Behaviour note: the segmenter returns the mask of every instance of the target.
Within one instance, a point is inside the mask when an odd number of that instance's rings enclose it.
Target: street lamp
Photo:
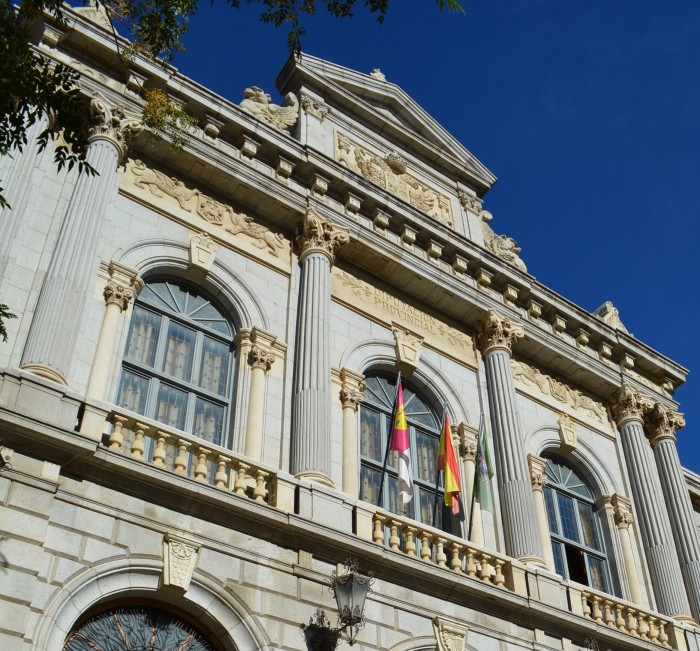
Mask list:
[[[308,651],[334,651],[342,635],[345,634],[351,647],[356,641],[357,632],[365,625],[363,614],[365,599],[370,590],[373,580],[371,576],[366,576],[359,573],[357,560],[350,558],[344,562],[345,572],[339,575],[334,571],[329,583],[336,600],[338,611],[338,628],[332,628],[323,610],[318,609],[307,625],[301,626],[306,642]]]

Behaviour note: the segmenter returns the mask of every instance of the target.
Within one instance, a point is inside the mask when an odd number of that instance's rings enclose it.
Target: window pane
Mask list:
[[[362,465],[361,467],[360,480],[360,499],[375,505],[378,503],[378,493],[381,475],[381,471]]]
[[[222,435],[224,411],[222,407],[198,398],[196,402],[193,433],[196,436],[216,445],[220,445],[222,440]]]
[[[127,345],[125,356],[136,363],[148,366],[153,367],[154,363],[157,344],[160,329],[161,317],[142,307],[137,305],[134,309]]]
[[[591,506],[582,502],[578,502],[579,513],[584,544],[597,550],[602,551],[601,543],[595,515]]]
[[[398,480],[396,476],[387,475],[385,479],[386,488],[384,489],[389,492],[384,494],[386,497],[384,507],[394,513],[410,518],[414,518],[414,504],[415,500],[411,500],[408,504],[404,504],[399,497]]]
[[[602,559],[600,559],[587,555],[587,560],[588,574],[591,587],[604,592],[610,591],[608,587],[606,565]]]
[[[360,407],[361,419],[361,431],[360,435],[361,455],[374,460],[382,464],[384,451],[381,442],[381,423],[382,415],[376,412],[370,410],[365,407]]]
[[[563,554],[563,544],[553,541],[552,542],[552,548],[555,566],[555,570],[557,574],[561,575],[562,577],[567,578],[567,574],[565,570],[565,564]]]
[[[171,427],[184,430],[187,401],[187,393],[170,386],[163,384],[159,388],[158,399],[156,410],[155,419]]]
[[[122,373],[117,404],[121,407],[141,414],[145,414],[145,409],[148,390],[149,380],[146,378],[124,369]]]
[[[433,491],[423,489],[419,489],[420,513],[420,521],[425,524],[433,527],[433,513],[435,502],[435,495]],[[435,527],[442,528],[442,502],[443,504],[442,492],[438,492],[438,502],[435,517]]]
[[[225,396],[228,373],[229,347],[222,343],[205,336],[203,343],[202,356],[199,381],[199,386],[208,391],[214,392],[221,396]]]
[[[436,479],[438,440],[435,436],[431,436],[421,431],[416,431],[417,465],[417,475],[419,479],[434,484]]]
[[[544,494],[548,520],[549,524],[549,529],[551,533],[557,534],[559,533],[554,500],[554,493],[551,488],[545,486]]]
[[[576,542],[580,542],[576,521],[573,502],[572,499],[560,493],[557,493],[557,499],[559,508],[559,512],[562,529],[562,535],[572,541]]]
[[[162,370],[169,375],[176,379],[188,382],[190,381],[194,351],[195,332],[177,323],[171,322],[168,330],[168,334]]]

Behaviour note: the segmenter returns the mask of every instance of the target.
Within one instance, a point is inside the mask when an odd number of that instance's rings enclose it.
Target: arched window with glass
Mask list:
[[[123,362],[117,400],[119,406],[153,419],[168,426],[188,432],[213,444],[226,445],[230,414],[234,363],[233,352],[234,327],[221,308],[204,293],[178,280],[159,279],[147,283],[134,306]]]
[[[440,431],[442,424],[440,419],[425,397],[420,395],[412,385],[402,380],[403,393],[411,447],[411,467],[413,475],[414,491],[413,499],[405,506],[399,498],[397,470],[398,456],[396,452],[390,452],[384,483],[382,505],[389,511],[432,525],[437,476],[436,472]],[[378,374],[368,374],[365,379],[366,385],[363,401],[360,406],[360,499],[377,505],[384,457],[390,433],[397,379]],[[438,485],[438,504],[435,526],[443,529],[443,518],[448,529],[453,527],[444,513],[441,487]]]
[[[594,495],[587,483],[577,471],[559,459],[546,458],[545,472],[549,482],[544,491],[546,505],[556,572],[563,577],[605,592],[611,593],[612,586],[600,516],[596,508]]]

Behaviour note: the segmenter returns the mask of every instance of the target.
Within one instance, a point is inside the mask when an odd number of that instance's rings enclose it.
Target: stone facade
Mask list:
[[[68,26],[47,25],[37,48],[81,70],[96,178],[55,172],[49,150],[0,161],[13,206],[0,220],[0,296],[20,317],[7,323],[9,342],[0,346],[1,533],[0,649],[57,651],[100,612],[134,607],[169,614],[221,650],[304,649],[299,629],[321,607],[335,624],[335,607],[327,579],[350,556],[375,577],[357,642],[363,649],[485,651],[673,648],[700,651],[700,515],[700,479],[681,468],[675,448],[676,431],[686,425],[672,394],[688,371],[629,336],[612,304],[591,315],[529,277],[517,243],[494,230],[483,200],[496,177],[382,73],[360,74],[307,55],[287,63],[279,77],[280,105],[258,86],[245,89],[239,105],[215,96],[179,75],[136,58],[132,73],[189,100],[200,121],[183,153],[162,142],[152,145],[138,120],[141,99],[115,62],[112,42],[94,10],[73,12]],[[422,406],[409,414],[417,489],[410,509],[393,508],[389,482],[383,508],[370,495],[382,451],[372,451],[372,432],[386,440],[393,384],[400,370],[409,404]],[[461,501],[468,518],[434,527],[422,498],[435,483],[435,453],[443,409],[448,413],[462,471]],[[493,479],[484,477],[483,432],[493,454]],[[485,500],[479,481],[491,484],[493,505]]]

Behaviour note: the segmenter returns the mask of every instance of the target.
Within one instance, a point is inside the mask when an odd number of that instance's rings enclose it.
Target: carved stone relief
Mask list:
[[[569,415],[565,414],[560,414],[557,418],[562,451],[568,452],[576,448],[577,442],[577,435],[575,423]]]
[[[611,301],[607,301],[594,311],[593,314],[600,317],[605,323],[613,328],[621,331],[627,334],[630,334],[621,321],[620,318],[618,309],[614,307]]]
[[[301,106],[304,112],[314,117],[320,121],[318,122],[323,122],[326,116],[329,114],[330,110],[326,104],[306,94],[301,94]]]
[[[604,425],[608,424],[607,412],[603,404],[584,394],[579,389],[574,389],[557,378],[544,373],[538,369],[520,361],[511,360],[514,380],[529,387],[537,387],[542,394],[551,396],[559,402],[581,411]]]
[[[405,172],[406,164],[399,154],[392,152],[383,157],[363,148],[343,134],[335,132],[335,157],[337,161],[362,175],[362,176],[406,201],[413,206],[446,225],[453,226],[454,221],[450,199],[446,196],[431,188],[412,175]]]
[[[466,646],[468,631],[468,627],[460,622],[448,619],[442,616],[436,616],[433,620],[433,628],[437,643],[437,651],[464,651]]]
[[[271,103],[271,96],[255,85],[244,90],[243,94],[244,98],[239,105],[241,109],[261,120],[282,131],[289,131],[296,122],[299,114],[299,103],[295,95],[291,92],[286,95],[282,106]]]
[[[190,267],[194,267],[205,273],[211,270],[216,254],[218,247],[207,233],[203,232],[198,234],[194,234],[190,239],[190,249],[189,253],[190,261]]]
[[[333,297],[353,309],[361,312],[391,328],[395,326],[404,328],[423,337],[425,342],[458,360],[471,366],[475,365],[473,343],[470,336],[440,321],[434,317],[402,301],[391,293],[386,292],[355,277],[344,271],[334,268],[332,278]]]
[[[515,240],[504,235],[497,235],[494,230],[490,227],[489,223],[493,218],[490,212],[482,210],[480,214],[482,222],[482,227],[485,245],[488,249],[500,258],[523,271],[527,271],[526,266],[519,256],[521,249]]]
[[[188,590],[198,555],[199,547],[191,541],[181,538],[170,533],[166,533],[163,540],[163,585],[178,588],[184,592]]]
[[[208,196],[197,189],[188,188],[184,183],[175,177],[170,177],[160,171],[149,168],[140,160],[129,160],[127,170],[133,177],[133,182],[136,187],[147,191],[156,198],[169,198],[175,201],[182,210],[195,214],[210,224],[221,227],[233,235],[244,235],[252,239],[255,246],[266,251],[277,258],[285,247],[285,240],[282,235],[273,233],[263,226],[254,222],[252,217]]]
[[[392,324],[392,334],[394,335],[395,343],[396,358],[400,365],[406,366],[413,369],[417,368],[420,358],[420,352],[424,339],[423,337],[393,323]]]

